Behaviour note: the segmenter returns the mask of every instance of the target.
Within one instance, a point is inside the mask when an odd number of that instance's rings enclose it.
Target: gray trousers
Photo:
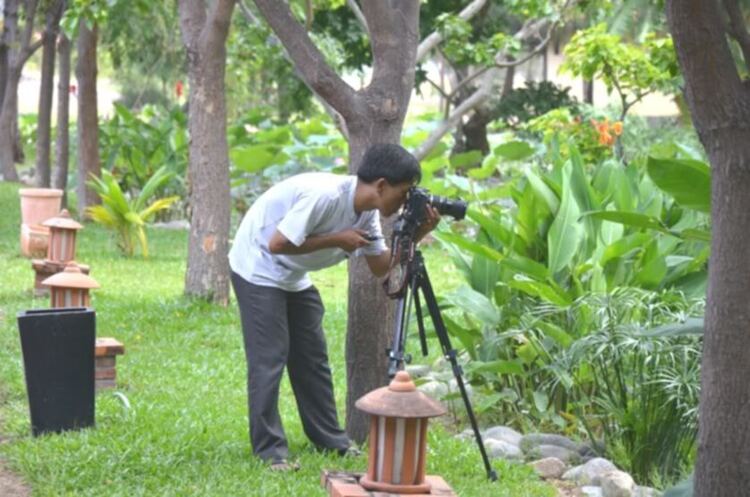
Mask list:
[[[279,388],[284,368],[286,365],[305,434],[318,449],[345,450],[351,443],[338,421],[325,339],[322,327],[324,308],[315,286],[299,292],[289,292],[276,288],[253,285],[232,271],[231,281],[239,305],[248,370],[247,381],[250,437],[254,454],[265,460],[278,460],[288,457],[288,447],[278,409]]]

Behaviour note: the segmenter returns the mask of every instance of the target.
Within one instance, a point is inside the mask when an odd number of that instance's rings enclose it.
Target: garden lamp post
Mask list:
[[[77,231],[84,227],[72,218],[67,210],[63,209],[57,216],[50,218],[43,222],[41,226],[48,231],[47,255],[45,259],[32,259],[32,267],[35,273],[34,291],[36,296],[44,295],[48,289],[41,283],[51,276],[64,270],[68,262],[75,260]],[[88,265],[77,264],[83,274],[89,274]]]
[[[51,287],[51,307],[55,308],[66,307],[90,307],[89,289],[101,287],[93,278],[83,273],[79,267],[75,262],[70,261],[62,272],[57,273],[44,280],[42,284]]]
[[[371,424],[367,474],[360,479],[360,485],[369,490],[399,494],[429,494],[431,486],[425,479],[425,465],[428,418],[443,415],[446,411],[442,405],[416,389],[415,385],[406,371],[399,371],[388,386],[373,391],[360,398],[355,404],[357,408],[371,415]]]

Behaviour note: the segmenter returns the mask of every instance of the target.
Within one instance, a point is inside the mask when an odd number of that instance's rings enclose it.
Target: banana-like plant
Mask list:
[[[168,208],[180,197],[172,196],[158,199],[148,204],[158,189],[174,175],[164,167],[160,167],[146,182],[136,198],[131,198],[123,192],[116,178],[108,171],[103,171],[100,178],[93,177],[87,184],[100,196],[103,203],[87,208],[87,213],[91,219],[114,231],[118,247],[124,255],[129,257],[134,256],[136,245],[140,245],[141,252],[144,257],[148,257],[148,244],[145,226],[157,212]]]

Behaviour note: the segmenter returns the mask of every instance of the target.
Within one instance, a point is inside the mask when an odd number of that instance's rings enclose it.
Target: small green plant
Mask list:
[[[158,199],[147,205],[157,189],[171,178],[172,174],[163,166],[152,175],[140,191],[135,199],[131,199],[122,190],[116,178],[108,171],[103,171],[101,178],[94,177],[88,183],[101,198],[102,204],[89,207],[86,212],[94,221],[103,225],[115,232],[118,247],[124,255],[130,257],[134,255],[136,245],[139,244],[143,256],[148,258],[148,247],[147,236],[144,228],[147,223],[158,211],[166,209],[180,197],[174,196]]]

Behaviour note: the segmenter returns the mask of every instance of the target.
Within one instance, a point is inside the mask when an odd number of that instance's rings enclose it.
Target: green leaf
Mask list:
[[[532,189],[539,199],[545,202],[551,213],[557,213],[560,205],[560,202],[557,196],[541,178],[532,171],[528,169],[526,176]]]
[[[697,210],[706,213],[710,213],[711,187],[711,175],[710,168],[704,162],[686,159],[661,159],[649,157],[647,165],[648,174],[655,184],[662,190],[673,196],[676,202],[685,207]]]
[[[508,282],[510,286],[530,295],[537,297],[560,307],[568,307],[572,302],[569,296],[563,291],[548,284],[527,279],[517,274],[512,280]]]
[[[451,156],[449,160],[450,164],[452,168],[465,168],[477,166],[479,164],[481,164],[483,157],[481,151],[477,150],[472,150],[472,151],[456,154]]]
[[[573,339],[566,331],[554,324],[546,321],[540,321],[537,326],[545,335],[551,338],[561,346],[565,348],[569,347],[573,343]]]
[[[500,145],[494,149],[493,153],[508,160],[518,161],[526,158],[530,156],[534,153],[534,148],[526,142],[522,141],[511,141]]]
[[[488,297],[466,286],[463,286],[446,296],[447,300],[459,308],[467,312],[472,316],[477,318],[485,324],[493,327],[499,325],[500,321],[500,315],[499,311]]]
[[[478,365],[467,366],[467,370],[473,373],[495,373],[501,375],[524,375],[525,373],[523,366],[519,360],[504,360],[501,359],[482,363]]]
[[[687,336],[702,336],[704,333],[704,318],[691,317],[680,323],[673,323],[660,326],[640,333],[641,336],[664,338],[668,337]]]
[[[433,233],[436,239],[437,239],[443,243],[452,244],[469,251],[477,255],[486,257],[491,260],[498,261],[502,260],[504,256],[499,252],[483,244],[468,240],[457,234],[445,231],[439,231]]]
[[[583,228],[579,221],[580,211],[572,192],[570,181],[570,173],[565,173],[563,177],[563,192],[561,205],[547,235],[548,243],[548,266],[551,274],[555,274],[569,264],[575,256],[583,236]]]
[[[549,397],[546,393],[539,391],[533,391],[534,404],[538,412],[542,413],[546,412],[546,411],[549,406]]]
[[[250,145],[248,146],[241,146],[232,148],[229,154],[232,161],[236,166],[244,171],[251,173],[258,172],[276,163],[278,155],[274,148],[266,145]]]
[[[669,231],[659,219],[652,216],[634,212],[612,211],[599,210],[583,213],[583,216],[590,216],[595,218],[614,222],[637,228],[656,230],[665,233],[669,233]]]

